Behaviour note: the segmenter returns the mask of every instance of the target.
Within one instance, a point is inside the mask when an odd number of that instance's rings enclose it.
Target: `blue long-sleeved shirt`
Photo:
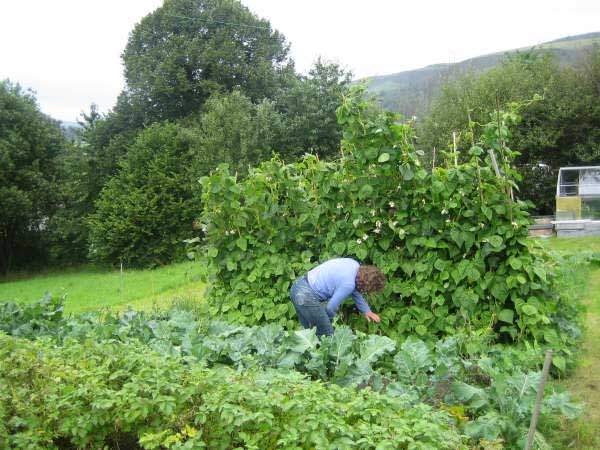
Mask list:
[[[328,300],[326,308],[328,316],[332,319],[343,301],[351,295],[359,311],[364,314],[371,311],[370,307],[363,297],[356,289],[356,284],[355,279],[360,266],[358,262],[350,258],[336,258],[325,262],[314,268],[308,272],[307,277],[309,285],[324,302]]]

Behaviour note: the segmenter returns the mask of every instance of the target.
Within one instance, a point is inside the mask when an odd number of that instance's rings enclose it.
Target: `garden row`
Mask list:
[[[228,449],[241,447],[252,449],[282,448],[299,449],[324,448],[433,449],[449,445],[453,448],[466,448],[449,414],[421,404],[408,408],[398,399],[369,392],[358,392],[309,380],[297,373],[286,371],[251,371],[240,373],[228,368],[208,369],[200,364],[183,364],[180,359],[150,351],[142,344],[114,342],[69,341],[58,347],[48,341],[28,341],[0,334],[0,447],[24,449],[115,448]]]
[[[472,444],[482,440],[504,442],[507,447],[518,447],[526,433],[540,375],[539,369],[542,351],[538,346],[520,347],[489,344],[490,336],[463,335],[459,334],[428,344],[416,338],[409,338],[400,345],[386,336],[355,334],[343,326],[338,327],[335,334],[319,342],[313,330],[287,331],[277,325],[249,327],[197,319],[188,311],[173,309],[158,316],[129,311],[121,316],[93,313],[67,318],[62,316],[60,301],[48,297],[38,303],[24,308],[11,303],[0,305],[0,330],[21,339],[48,338],[57,345],[56,352],[61,353],[60,346],[91,345],[98,347],[120,344],[134,347],[141,353],[154,351],[184,366],[199,364],[203,367],[218,368],[230,367],[240,373],[252,373],[271,370],[300,373],[319,383],[338,384],[353,392],[366,389],[379,392],[392,399],[403,409],[422,408],[424,403],[437,409],[444,408],[453,418],[460,433],[467,436]],[[545,415],[556,414],[574,418],[579,409],[571,403],[567,394],[548,391],[546,399]],[[120,376],[132,378],[132,371],[123,369]],[[52,358],[55,350],[49,343],[45,350]],[[110,364],[110,358],[105,362],[97,358],[95,364]]]

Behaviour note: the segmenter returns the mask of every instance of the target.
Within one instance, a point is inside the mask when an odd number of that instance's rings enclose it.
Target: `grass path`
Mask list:
[[[575,427],[571,428],[574,435],[570,436],[571,442],[565,442],[567,448],[588,449],[600,449],[600,269],[594,269],[590,274],[590,282],[584,303],[588,309],[586,317],[586,335],[581,349],[582,353],[581,363],[572,376],[565,381],[565,387],[574,394],[574,398],[584,403],[585,410]]]
[[[556,387],[567,390],[572,394],[573,400],[583,405],[584,409],[581,417],[574,421],[564,421],[552,433],[551,442],[556,449],[595,450],[600,450],[600,269],[594,267],[589,273],[588,283],[583,303],[587,307],[585,323],[586,328],[579,356],[580,358],[579,365],[570,377],[555,383]]]
[[[584,411],[580,418],[574,421],[566,421],[558,424],[547,432],[553,449],[600,450],[600,268],[596,265],[582,271],[576,267],[572,286],[568,287],[583,295],[581,299],[586,308],[584,337],[579,353],[579,363],[573,374],[564,380],[556,380],[551,383],[559,390],[567,390],[573,395],[573,400],[584,405]],[[600,237],[562,239],[552,238],[539,241],[542,245],[548,249],[564,255],[574,255],[585,251],[600,252]]]

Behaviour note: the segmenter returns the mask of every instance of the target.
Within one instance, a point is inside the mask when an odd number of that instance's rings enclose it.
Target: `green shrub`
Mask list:
[[[154,266],[167,263],[182,257],[185,249],[182,241],[192,233],[192,222],[199,212],[198,166],[194,164],[193,139],[186,130],[174,123],[153,124],[139,135],[121,165],[119,173],[106,184],[96,204],[97,209],[90,219],[90,256],[95,260],[115,264],[121,261],[132,266]]]

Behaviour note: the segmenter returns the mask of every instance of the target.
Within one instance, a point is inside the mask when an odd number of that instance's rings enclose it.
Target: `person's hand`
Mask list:
[[[377,314],[371,311],[369,312],[364,314],[365,318],[370,322],[373,321],[379,323],[381,319],[380,318]]]

